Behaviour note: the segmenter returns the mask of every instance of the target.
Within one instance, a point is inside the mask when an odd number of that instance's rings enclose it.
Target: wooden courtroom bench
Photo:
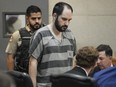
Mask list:
[[[116,58],[112,58],[112,61],[113,65],[116,65]]]

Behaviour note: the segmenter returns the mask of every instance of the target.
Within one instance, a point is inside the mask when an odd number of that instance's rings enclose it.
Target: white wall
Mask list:
[[[116,25],[116,0],[63,0],[64,1],[68,3],[72,6],[74,10],[73,19],[69,27],[71,29],[75,36],[77,41],[77,47],[79,48],[83,46],[90,45],[95,46],[95,47],[99,45],[100,44],[109,44],[112,48],[114,52],[113,56],[116,57]],[[62,0],[49,0],[49,22],[51,22],[51,14],[53,7],[56,3],[57,2]]]

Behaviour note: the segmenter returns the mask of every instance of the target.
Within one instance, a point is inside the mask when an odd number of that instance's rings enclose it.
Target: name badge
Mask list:
[[[73,57],[73,51],[67,51],[68,55],[68,57],[71,57],[69,58]]]

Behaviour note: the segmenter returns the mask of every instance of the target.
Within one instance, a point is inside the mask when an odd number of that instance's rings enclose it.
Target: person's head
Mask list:
[[[97,64],[100,68],[101,69],[105,69],[111,66],[112,62],[112,56],[113,52],[111,47],[110,46],[105,44],[102,44],[98,46],[97,49],[99,53],[99,55],[98,59]]]
[[[52,14],[55,28],[60,32],[64,32],[68,27],[69,24],[72,19],[73,9],[74,8],[70,7],[72,6],[67,3],[63,2],[59,2],[54,6]]]
[[[86,46],[81,48],[80,48],[77,53],[76,58],[76,62],[77,66],[78,66],[82,67],[86,69],[91,69],[89,68],[93,69],[95,66],[98,59],[98,53],[97,49],[92,46]]]
[[[12,78],[8,75],[2,72],[0,72],[0,87],[16,87],[16,86]]]
[[[42,12],[40,8],[36,6],[32,5],[28,7],[26,11],[26,22],[29,27],[32,31],[36,30],[40,28],[42,24]]]

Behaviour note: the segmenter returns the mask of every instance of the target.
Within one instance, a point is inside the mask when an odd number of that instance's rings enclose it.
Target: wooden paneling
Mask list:
[[[116,65],[116,58],[112,58],[112,61],[113,65]]]

